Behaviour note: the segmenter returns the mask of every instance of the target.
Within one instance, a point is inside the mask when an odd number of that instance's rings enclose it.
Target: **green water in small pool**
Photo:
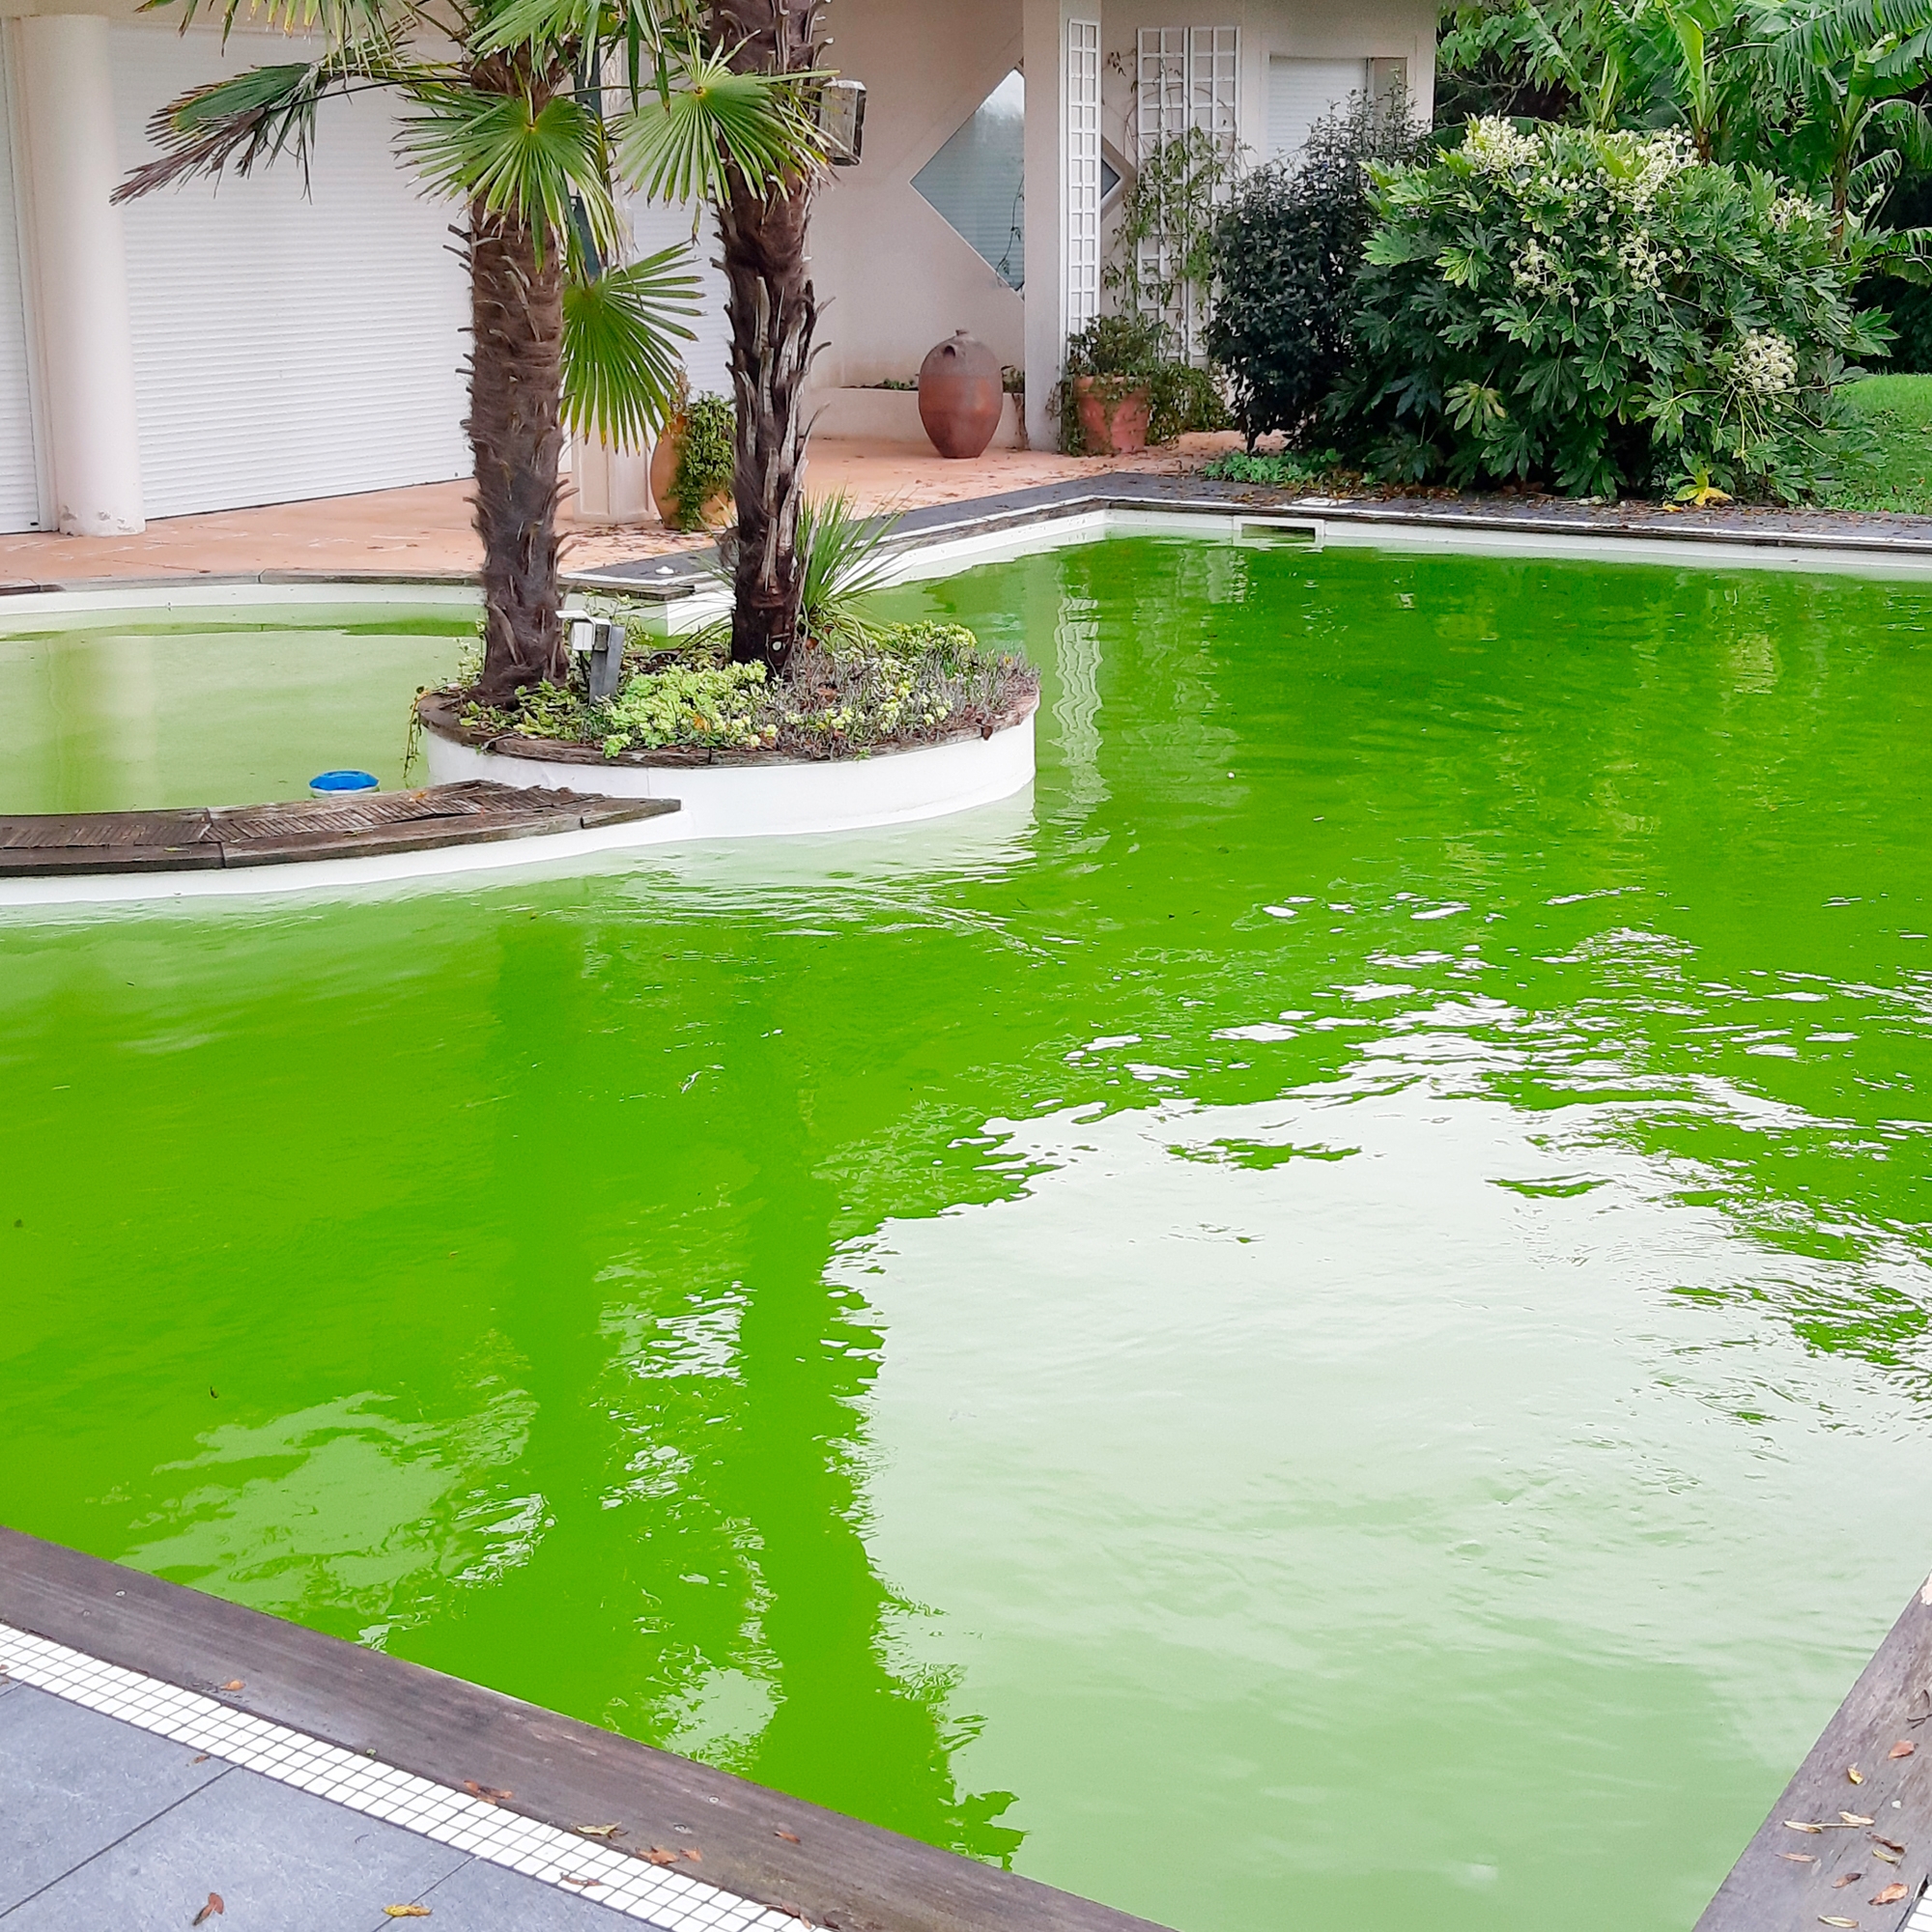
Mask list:
[[[1927,1151],[1932,589],[1847,577],[1131,539],[985,565],[891,603],[959,619],[1041,663],[1040,774],[1033,798],[933,826],[837,839],[664,851],[581,875],[159,910],[0,914],[0,1520],[521,1695],[1194,1932],[1332,1920],[1381,1932],[1664,1932],[1691,1921],[1932,1558]],[[117,798],[110,741],[94,737],[61,803]],[[13,715],[9,763],[43,753],[49,725]]]
[[[414,694],[450,677],[475,619],[459,611],[403,607],[381,611],[363,608],[176,612],[163,624],[136,613],[94,612],[62,625],[26,617],[0,629],[0,813],[48,813],[260,803],[302,798],[318,772],[346,767],[370,771],[385,787],[401,784]]]

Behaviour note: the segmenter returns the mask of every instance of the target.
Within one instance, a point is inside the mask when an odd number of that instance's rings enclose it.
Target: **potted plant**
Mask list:
[[[1065,391],[1062,411],[1064,432],[1072,453],[1125,456],[1147,447],[1154,385],[1164,360],[1160,326],[1144,316],[1100,316],[1068,340]],[[1066,403],[1070,401],[1073,420],[1067,421]]]
[[[667,527],[687,531],[718,526],[730,521],[735,451],[735,411],[728,401],[712,393],[690,397],[688,384],[680,378],[677,399],[653,450],[650,476],[653,497]]]

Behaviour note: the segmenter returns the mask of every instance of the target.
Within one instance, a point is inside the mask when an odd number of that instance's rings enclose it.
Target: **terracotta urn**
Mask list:
[[[943,458],[971,460],[983,454],[999,427],[1003,405],[1002,368],[993,352],[962,329],[949,341],[939,344],[925,356],[919,375],[918,396],[921,420],[932,443]]]
[[[1122,392],[1096,386],[1103,379],[1080,375],[1072,380],[1072,391],[1087,451],[1096,455],[1124,455],[1142,452],[1147,446],[1151,406],[1150,389],[1141,386]]]
[[[677,528],[680,507],[674,485],[683,445],[684,417],[675,415],[666,422],[653,448],[649,470],[650,494],[666,528]],[[720,491],[702,509],[701,522],[706,527],[715,527],[732,520],[732,496],[728,488]]]

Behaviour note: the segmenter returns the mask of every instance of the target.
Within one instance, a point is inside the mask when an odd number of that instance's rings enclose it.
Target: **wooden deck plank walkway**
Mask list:
[[[425,851],[455,845],[529,838],[644,820],[678,810],[676,800],[623,798],[468,781],[414,790],[244,807],[70,814],[0,815],[0,878],[222,869]]]
[[[651,1847],[700,1849],[690,1876],[795,1919],[846,1932],[1161,1932],[1151,1922],[761,1787],[725,1773],[415,1665],[11,1530],[0,1529],[0,1624],[185,1690],[217,1696],[224,1705],[459,1793],[479,1791],[497,1802],[504,1819],[526,1818],[567,1833],[586,1822],[618,1829],[617,1846],[646,1855]]]
[[[1698,1921],[1696,1932],[1815,1932],[1816,1926],[1855,1927],[1860,1932],[1897,1932],[1916,1917],[1932,1882],[1932,1579],[1909,1604]]]

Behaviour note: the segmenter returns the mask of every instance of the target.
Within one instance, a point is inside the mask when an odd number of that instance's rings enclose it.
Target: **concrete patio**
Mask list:
[[[478,569],[482,553],[470,523],[469,483],[462,481],[151,522],[140,535],[83,539],[38,532],[0,536],[0,589],[95,580],[248,575],[264,571],[442,578],[469,576]],[[1038,451],[992,451],[973,462],[950,462],[913,444],[823,439],[811,445],[810,486],[815,496],[846,490],[868,511],[962,501],[1043,484],[1120,473],[1180,475],[1240,439],[1225,435],[1195,436],[1129,459],[1084,459]],[[615,526],[580,522],[566,505],[564,563],[571,570],[603,567],[701,547],[706,537],[668,530],[659,524]]]

